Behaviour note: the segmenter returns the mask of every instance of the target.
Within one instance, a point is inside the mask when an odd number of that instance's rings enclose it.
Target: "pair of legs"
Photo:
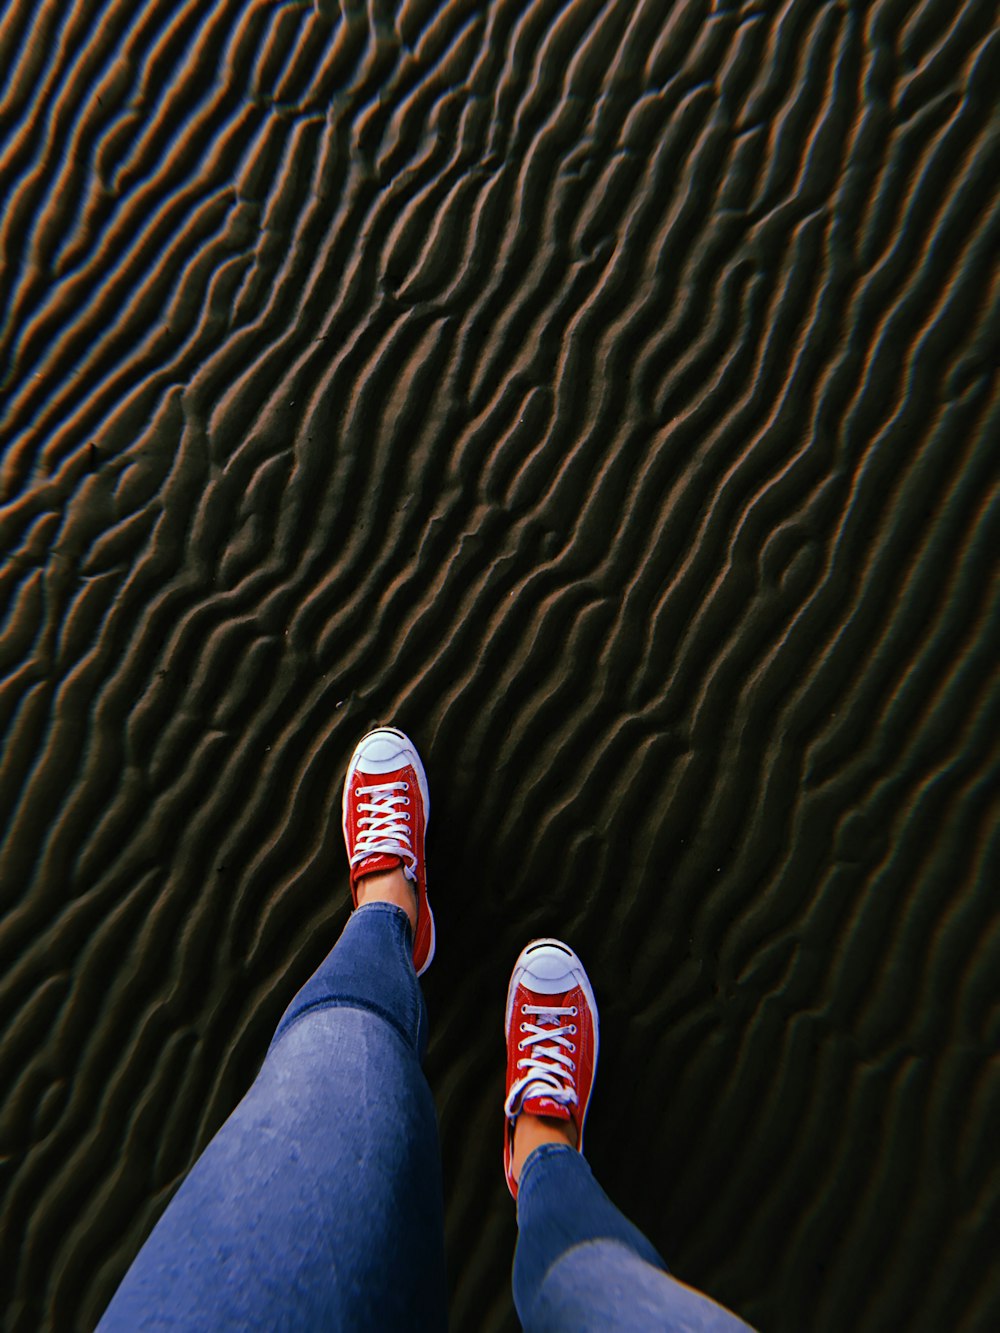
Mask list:
[[[443,1329],[447,1324],[440,1158],[433,1101],[420,1065],[427,1038],[427,1015],[412,959],[412,930],[406,885],[395,893],[359,893],[359,905],[333,950],[285,1011],[254,1085],[201,1156],[148,1239],[102,1319],[99,1330],[346,1330],[356,1333]],[[565,1141],[565,1129],[523,1116],[515,1134],[519,1236],[513,1274],[514,1301],[527,1330],[696,1330],[713,1333],[747,1328],[727,1311],[669,1277],[655,1248],[607,1199],[582,1156]],[[527,1151],[518,1140],[523,1128],[542,1137]]]
[[[427,1043],[427,1013],[418,979],[435,955],[434,919],[427,892],[424,844],[430,801],[425,770],[411,739],[394,727],[379,727],[361,740],[349,764],[341,802],[354,912],[334,949],[284,1013],[254,1085],[192,1169],[131,1267],[98,1327],[105,1333],[145,1330],[343,1330],[348,1333],[444,1329],[447,1321],[440,1156],[433,1100],[420,1066]],[[504,1169],[510,1193],[517,1198],[519,1235],[513,1272],[514,1302],[526,1330],[576,1333],[610,1329],[732,1333],[747,1326],[710,1300],[672,1280],[654,1246],[613,1206],[595,1181],[580,1149],[599,1045],[596,1004],[582,964],[561,941],[541,940],[525,947],[508,989]]]

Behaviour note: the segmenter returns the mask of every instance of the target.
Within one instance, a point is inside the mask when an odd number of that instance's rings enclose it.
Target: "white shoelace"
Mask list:
[[[578,1102],[575,1084],[576,1064],[572,1057],[577,1045],[569,1039],[577,1033],[577,1025],[560,1022],[563,1017],[575,1017],[578,1011],[576,1006],[564,1007],[525,1004],[519,1008],[522,1015],[521,1030],[525,1034],[518,1043],[519,1049],[531,1048],[531,1055],[517,1060],[517,1068],[528,1071],[513,1083],[505,1103],[505,1112],[508,1117],[516,1117],[525,1099],[535,1096],[543,1096],[565,1106]],[[537,1023],[525,1022],[524,1015],[537,1015]]]
[[[353,867],[371,855],[386,854],[399,856],[404,862],[403,870],[408,879],[414,880],[417,857],[412,848],[410,814],[397,807],[410,805],[409,782],[399,781],[390,783],[356,787],[355,794],[356,798],[369,797],[367,801],[359,800],[357,807],[359,830],[350,863]]]

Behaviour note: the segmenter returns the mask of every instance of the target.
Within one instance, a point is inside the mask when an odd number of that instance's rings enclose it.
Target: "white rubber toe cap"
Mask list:
[[[519,982],[534,992],[545,994],[561,993],[579,984],[583,968],[573,952],[566,946],[554,941],[543,940],[534,942],[523,951],[517,964],[520,970]]]
[[[400,733],[387,729],[381,729],[368,734],[359,745],[355,753],[353,768],[358,768],[367,773],[383,773],[393,771],[405,765],[413,763],[416,756],[415,750]]]
[[[595,1030],[595,1044],[597,1038],[598,1014],[596,1002],[590,982],[582,963],[572,949],[561,941],[549,938],[533,941],[523,949],[514,966],[508,991],[504,1029],[509,1033],[512,1009],[518,984],[537,994],[562,994],[578,986],[583,992],[591,1011]]]
[[[420,757],[413,743],[405,733],[393,727],[382,727],[374,730],[365,735],[355,749],[348,767],[343,790],[342,807],[346,828],[346,817],[348,789],[359,769],[367,775],[374,776],[395,771],[408,765],[414,768],[423,804],[425,822],[430,818],[430,803],[427,777]]]

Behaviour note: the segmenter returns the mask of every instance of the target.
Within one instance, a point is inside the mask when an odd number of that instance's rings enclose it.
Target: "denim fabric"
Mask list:
[[[412,962],[412,937],[406,914],[390,904],[369,904],[354,912],[335,948],[285,1011],[254,1085],[193,1167],[132,1265],[99,1325],[99,1333],[138,1333],[142,1330],[244,1330],[388,1333],[444,1329],[447,1325],[440,1156],[434,1106],[420,1066],[427,1039],[427,1014]],[[527,1333],[658,1332],[735,1333],[748,1327],[710,1300],[668,1277],[661,1256],[601,1191],[582,1155],[555,1144],[532,1152],[521,1174],[518,1205],[519,1236],[514,1267],[514,1301]]]
[[[129,1270],[98,1327],[104,1333],[146,1330],[343,1330],[352,1332],[443,1329],[446,1325],[441,1174],[435,1111],[418,1059],[426,1042],[426,1011],[412,964],[410,924],[400,908],[373,903],[354,912],[335,948],[288,1008],[252,1088],[196,1163]]]
[[[525,1333],[693,1333],[746,1333],[750,1327],[712,1300],[670,1277],[661,1256],[641,1232],[618,1211],[598,1184],[583,1156],[566,1145],[545,1145],[529,1155],[521,1171],[518,1193],[518,1237],[513,1274],[514,1302]]]

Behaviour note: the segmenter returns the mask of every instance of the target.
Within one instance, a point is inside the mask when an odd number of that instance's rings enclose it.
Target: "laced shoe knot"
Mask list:
[[[408,781],[394,781],[385,783],[356,787],[358,826],[354,852],[350,857],[350,865],[354,867],[373,855],[397,855],[403,863],[403,872],[410,880],[414,880],[417,858],[412,845],[411,814],[404,808],[410,805]]]
[[[555,1104],[548,1112],[558,1115],[560,1107],[568,1118],[568,1107],[578,1103],[575,1062],[577,1025],[572,1021],[578,1014],[577,1006],[558,1006],[524,1003],[519,1006],[521,1035],[517,1043],[518,1050],[528,1052],[516,1060],[516,1068],[523,1071],[511,1085],[505,1103],[505,1112],[509,1119],[515,1119],[527,1102],[542,1101]]]

